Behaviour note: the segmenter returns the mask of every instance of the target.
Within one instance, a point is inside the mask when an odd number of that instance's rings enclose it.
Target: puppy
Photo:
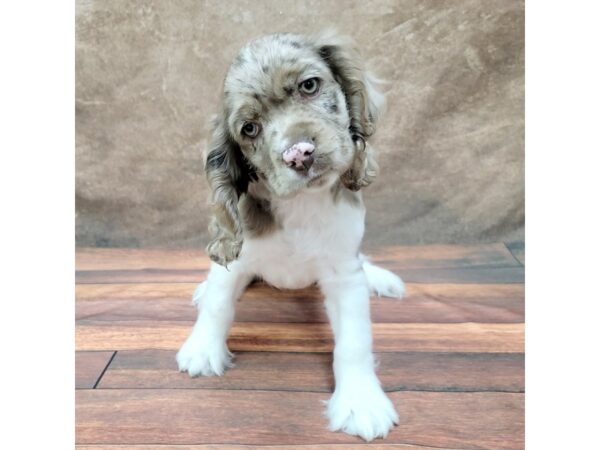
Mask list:
[[[222,375],[232,364],[226,341],[234,316],[235,302],[249,283],[257,277],[280,289],[297,289],[317,284],[324,295],[325,306],[335,339],[334,360],[335,389],[326,410],[331,431],[340,430],[367,440],[386,436],[399,419],[394,407],[382,389],[375,373],[369,305],[369,293],[400,298],[404,292],[403,281],[392,273],[369,263],[358,251],[364,234],[365,209],[359,189],[373,182],[377,169],[368,140],[374,131],[384,100],[372,75],[367,72],[351,40],[330,32],[311,36],[276,34],[257,39],[244,47],[231,66],[225,79],[221,110],[215,121],[204,168],[212,191],[213,216],[210,228],[212,240],[206,248],[213,262],[206,281],[200,284],[193,295],[200,312],[190,336],[177,354],[179,369],[192,375]]]

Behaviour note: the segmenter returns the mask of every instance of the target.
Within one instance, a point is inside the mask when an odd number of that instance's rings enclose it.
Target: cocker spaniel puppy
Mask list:
[[[235,302],[252,279],[259,278],[280,289],[303,288],[317,283],[324,295],[326,309],[335,339],[334,362],[335,390],[327,405],[330,427],[369,440],[386,436],[398,419],[396,411],[381,387],[375,373],[369,305],[369,293],[400,298],[404,292],[403,282],[394,274],[369,263],[359,252],[364,230],[365,210],[360,189],[370,184],[378,172],[368,140],[373,134],[384,99],[350,39],[329,32],[311,36],[284,34],[270,35],[251,42],[243,48],[231,66],[225,79],[221,111],[216,119],[206,159],[206,173],[211,189],[214,216],[210,228],[213,237],[207,248],[213,263],[206,281],[200,284],[193,295],[200,312],[190,336],[177,354],[178,367],[192,376],[222,374],[232,363],[226,340],[234,315]]]

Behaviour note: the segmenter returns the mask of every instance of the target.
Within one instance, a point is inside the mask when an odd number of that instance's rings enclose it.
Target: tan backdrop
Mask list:
[[[283,31],[308,32],[331,26],[354,37],[373,71],[390,82],[387,87],[388,109],[373,140],[382,169],[380,177],[365,192],[368,209],[366,241],[368,245],[416,243],[463,243],[522,239],[524,218],[524,2],[509,0],[424,1],[362,0],[341,1],[255,0],[160,1],[77,0],[76,11],[76,239],[79,246],[204,246],[206,242],[207,208],[207,187],[203,174],[201,151],[207,135],[207,121],[216,110],[223,77],[235,53],[246,41],[263,34]]]

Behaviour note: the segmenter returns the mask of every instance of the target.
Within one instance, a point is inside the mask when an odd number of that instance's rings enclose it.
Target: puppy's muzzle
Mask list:
[[[286,149],[283,153],[283,159],[287,166],[299,172],[308,172],[314,161],[313,154],[315,150],[315,146],[311,143],[307,142],[299,142]]]

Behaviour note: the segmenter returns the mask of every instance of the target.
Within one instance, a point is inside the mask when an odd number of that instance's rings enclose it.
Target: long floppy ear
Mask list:
[[[212,205],[213,217],[209,226],[209,231],[212,239],[206,249],[210,259],[224,266],[238,258],[243,242],[242,223],[238,207],[239,196],[247,190],[249,182],[256,178],[256,174],[242,153],[238,145],[231,137],[222,114],[213,121],[213,131],[207,154],[205,168],[207,179],[212,192]]]
[[[314,38],[320,56],[328,65],[336,80],[340,85],[345,96],[350,118],[349,131],[355,144],[356,150],[355,160],[351,167],[342,177],[342,181],[350,190],[357,190],[370,184],[378,174],[378,167],[375,160],[372,148],[367,143],[368,139],[374,134],[377,121],[385,105],[385,98],[378,88],[379,80],[372,74],[365,69],[363,59],[351,38],[339,35],[333,31],[328,31]]]

